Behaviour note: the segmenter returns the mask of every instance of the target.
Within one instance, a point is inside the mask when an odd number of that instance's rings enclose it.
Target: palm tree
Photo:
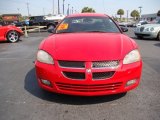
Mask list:
[[[131,13],[131,17],[135,18],[134,19],[135,21],[137,17],[138,19],[140,16],[140,12],[139,14],[138,10],[133,10]]]
[[[0,16],[0,21],[2,21],[2,16]]]
[[[119,9],[117,12],[117,15],[120,15],[120,21],[122,17],[123,14],[124,16],[124,10],[123,9]]]
[[[157,12],[157,16],[160,16],[160,10]]]
[[[95,13],[95,10],[93,8],[85,7],[84,7],[81,12],[82,13],[88,13],[86,12],[91,13]]]

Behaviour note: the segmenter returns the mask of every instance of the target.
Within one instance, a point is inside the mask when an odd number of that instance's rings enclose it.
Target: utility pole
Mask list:
[[[140,10],[140,20],[141,18],[142,6],[141,6],[137,8],[141,9]]]
[[[21,9],[17,8],[18,12],[18,14],[20,14],[19,10]]]
[[[127,10],[127,23],[128,21],[128,16],[129,10]]]
[[[58,14],[60,14],[60,11],[59,0],[58,1]]]
[[[43,8],[43,14],[45,17],[45,8]]]
[[[72,14],[72,9],[70,9],[70,14]]]
[[[17,8],[19,16],[18,14],[18,21],[20,21],[20,14],[19,10],[21,9]]]
[[[73,13],[73,6],[72,8],[72,15]]]
[[[28,18],[30,14],[29,13],[29,3],[28,2],[26,3],[28,12]]]
[[[54,14],[54,0],[53,1],[53,16]]]
[[[70,4],[68,4],[67,16],[68,15],[70,14],[69,8]]]
[[[64,14],[64,4],[65,0],[63,0],[63,16]]]

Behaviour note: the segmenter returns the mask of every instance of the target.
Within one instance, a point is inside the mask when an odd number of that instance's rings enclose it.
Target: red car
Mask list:
[[[20,29],[12,25],[7,25],[9,26],[0,26],[0,41],[8,41],[13,43],[18,41],[21,35],[22,36],[23,35],[23,31]]]
[[[76,14],[65,17],[57,27],[55,30],[48,30],[53,33],[40,44],[35,64],[37,78],[39,83],[40,87],[46,90],[58,93],[73,95],[88,96],[108,95],[111,94],[123,93],[135,88],[139,85],[142,69],[142,60],[139,51],[138,46],[135,41],[130,38],[122,33],[123,29],[119,28],[117,24],[107,15],[92,13],[84,13],[80,14]]]

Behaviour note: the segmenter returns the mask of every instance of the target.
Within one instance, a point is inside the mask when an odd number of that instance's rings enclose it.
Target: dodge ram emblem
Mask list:
[[[88,74],[91,73],[91,69],[86,69],[86,71]]]

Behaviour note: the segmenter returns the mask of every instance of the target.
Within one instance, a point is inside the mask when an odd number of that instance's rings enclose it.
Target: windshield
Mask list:
[[[86,17],[75,17],[65,18],[57,28],[56,31],[56,33],[67,33],[84,32],[108,32],[117,33],[117,32],[119,33],[120,31],[113,21],[110,18],[106,17],[88,17],[84,16]]]

